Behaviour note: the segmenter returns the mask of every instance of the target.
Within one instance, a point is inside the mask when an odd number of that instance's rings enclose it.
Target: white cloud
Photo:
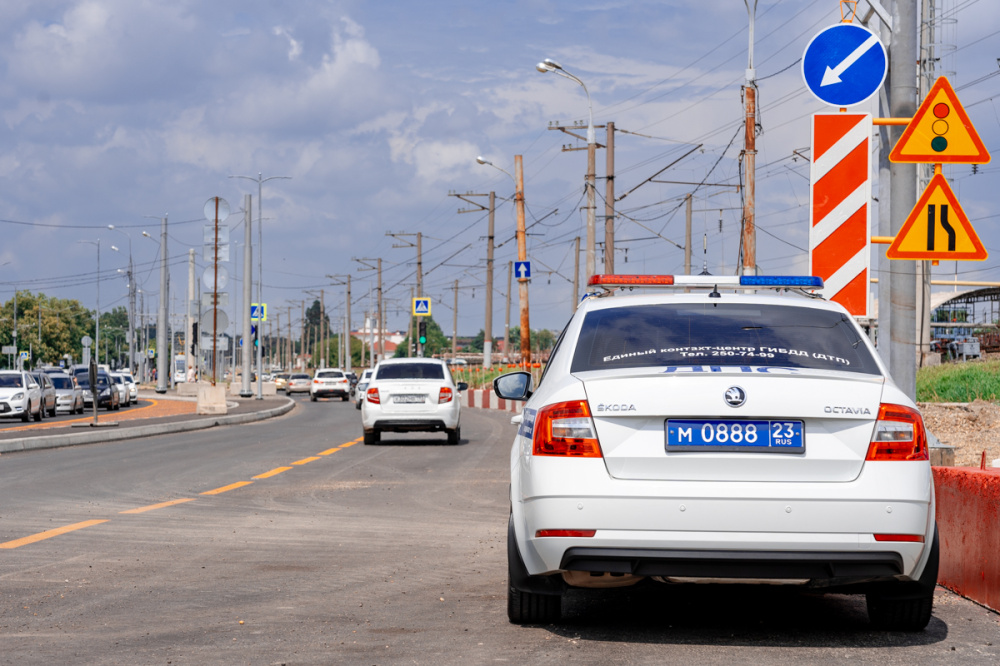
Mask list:
[[[274,34],[276,35],[285,37],[289,43],[288,60],[291,61],[297,60],[302,54],[302,44],[292,36],[289,30],[281,26],[276,26],[273,30]]]

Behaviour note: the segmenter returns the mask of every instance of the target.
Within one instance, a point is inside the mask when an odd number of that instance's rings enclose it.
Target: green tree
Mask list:
[[[17,291],[17,342],[19,350],[32,350],[31,366],[42,364],[57,364],[68,353],[74,361],[79,361],[82,355],[82,346],[80,341],[85,334],[93,336],[94,322],[93,315],[75,300],[53,298],[25,291]],[[5,345],[13,345],[14,301],[13,297],[0,307],[0,341]]]
[[[451,345],[450,338],[446,337],[438,324],[434,321],[432,317],[414,318],[417,319],[423,319],[426,323],[426,328],[427,342],[423,347],[423,353],[424,357],[432,357],[439,354],[443,351],[450,351]],[[408,335],[397,348],[394,357],[398,358],[407,356],[407,350],[410,346],[410,339]],[[415,321],[413,326],[414,336],[418,330],[417,321]]]

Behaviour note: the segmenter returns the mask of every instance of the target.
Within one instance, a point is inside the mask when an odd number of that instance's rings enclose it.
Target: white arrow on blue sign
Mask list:
[[[813,37],[807,45],[802,58],[802,76],[810,92],[822,102],[837,107],[848,107],[862,103],[874,95],[882,85],[887,74],[888,62],[884,46],[875,34],[860,26],[848,23],[841,23],[826,28]]]
[[[525,279],[531,277],[531,272],[530,261],[514,261],[514,272],[518,279]]]

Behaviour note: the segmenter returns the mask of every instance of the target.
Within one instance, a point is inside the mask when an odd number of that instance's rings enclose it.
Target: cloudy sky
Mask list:
[[[719,183],[694,190],[694,270],[731,275],[738,260],[741,92],[748,47],[746,6],[741,0],[490,0],[299,0],[290,3],[255,0],[37,0],[0,3],[0,230],[0,298],[9,299],[15,287],[96,305],[96,282],[101,281],[101,309],[126,304],[126,281],[116,272],[128,263],[128,236],[147,311],[154,312],[159,290],[157,255],[158,218],[168,215],[172,311],[184,313],[188,249],[197,248],[199,277],[205,200],[218,195],[230,202],[233,238],[242,241],[242,197],[251,192],[256,225],[257,183],[230,175],[278,177],[263,184],[264,297],[273,313],[323,290],[332,320],[343,315],[344,290],[326,275],[353,275],[353,324],[358,328],[375,275],[354,259],[382,259],[389,327],[404,328],[416,267],[415,236],[389,237],[387,232],[422,233],[424,280],[436,319],[450,335],[454,280],[459,281],[459,334],[474,335],[484,326],[486,214],[456,212],[468,206],[449,192],[497,193],[494,335],[502,336],[507,263],[515,258],[513,184],[506,174],[474,161],[479,154],[512,173],[515,153],[523,155],[529,236],[532,328],[561,328],[571,313],[574,238],[585,235],[584,188],[586,151],[562,151],[585,144],[548,126],[586,121],[588,100],[579,84],[534,70],[539,59],[553,58],[586,83],[592,97],[595,123],[615,122],[617,196],[616,261],[619,272],[682,272],[686,185],[646,181],[673,162],[656,180]],[[759,0],[755,54],[761,112],[757,162],[758,262],[766,273],[804,273],[808,265],[808,163],[794,152],[809,154],[809,114],[826,110],[803,86],[798,61],[811,36],[840,19],[837,0]],[[1000,154],[999,13],[993,0],[943,0],[941,67],[955,72],[951,79],[989,150]],[[1000,241],[996,166],[987,165],[974,175],[968,165],[945,170],[991,256],[988,261],[958,265],[960,279],[1000,280]],[[603,214],[605,151],[598,152],[598,209]],[[229,265],[231,291],[239,292],[243,266]],[[936,269],[950,279],[954,262]],[[93,243],[101,241],[100,275]]]

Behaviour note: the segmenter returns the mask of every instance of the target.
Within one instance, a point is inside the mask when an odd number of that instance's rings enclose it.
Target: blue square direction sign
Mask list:
[[[267,321],[267,303],[262,304],[252,303],[251,308],[250,319],[253,321]]]
[[[865,28],[849,23],[840,23],[826,28],[815,35],[806,47],[802,60],[802,72],[805,83],[812,94],[824,103],[838,107],[848,107],[862,103],[874,95],[883,84],[888,68],[888,61],[884,46],[876,35]]]
[[[519,280],[531,278],[531,270],[530,261],[514,261],[514,274]]]
[[[427,297],[414,297],[412,305],[412,312],[414,316],[431,316],[431,299]]]

